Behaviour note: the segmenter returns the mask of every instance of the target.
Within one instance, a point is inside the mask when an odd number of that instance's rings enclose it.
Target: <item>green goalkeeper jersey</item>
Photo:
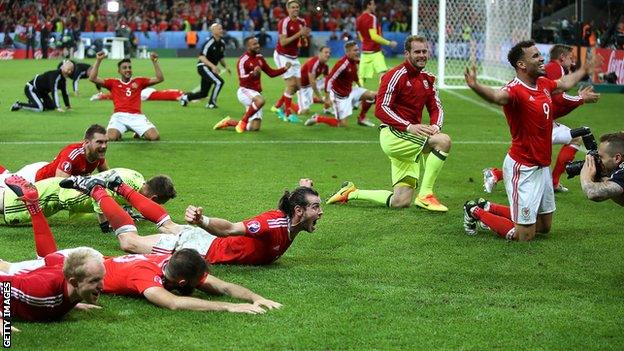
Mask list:
[[[48,217],[53,215],[62,210],[68,211],[72,214],[83,213],[102,213],[101,209],[91,197],[76,190],[60,188],[59,183],[63,178],[56,177],[39,181],[34,184],[38,191],[39,197],[39,204],[45,216]],[[4,196],[4,222],[9,225],[13,225],[30,222],[30,216],[23,202],[11,191],[7,189]],[[113,170],[117,172],[125,183],[137,191],[144,185],[145,181],[143,175],[136,171],[130,169],[120,168],[116,168],[105,172],[99,173],[98,176],[107,174]],[[113,199],[122,206],[127,204],[124,198],[109,190],[106,190]]]

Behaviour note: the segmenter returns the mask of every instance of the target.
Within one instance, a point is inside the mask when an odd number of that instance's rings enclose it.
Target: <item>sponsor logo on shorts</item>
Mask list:
[[[248,222],[247,227],[248,231],[253,234],[257,233],[260,229],[261,226],[259,222],[255,220]]]

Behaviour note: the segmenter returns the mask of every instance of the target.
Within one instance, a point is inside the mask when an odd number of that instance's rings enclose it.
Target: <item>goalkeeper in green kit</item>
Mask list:
[[[39,204],[45,216],[49,217],[61,211],[68,211],[70,215],[77,214],[96,213],[103,232],[109,231],[108,222],[102,211],[97,204],[91,197],[73,189],[64,189],[59,186],[59,182],[65,178],[54,177],[42,180],[34,184],[39,194]],[[122,168],[116,168],[95,175],[101,177],[114,170],[119,174],[125,183],[143,195],[162,205],[177,195],[172,181],[168,176],[158,175],[146,181],[141,173],[134,170]],[[0,223],[12,226],[26,223],[30,223],[30,216],[23,201],[19,200],[14,192],[8,191],[4,188],[0,188]],[[123,206],[128,205],[123,197],[109,191],[109,195],[118,203]]]

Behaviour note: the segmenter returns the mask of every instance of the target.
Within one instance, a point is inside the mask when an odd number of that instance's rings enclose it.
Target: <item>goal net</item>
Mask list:
[[[515,75],[507,60],[507,52],[517,42],[531,38],[532,0],[413,0],[413,15],[416,19],[413,27],[418,29],[412,33],[424,36],[430,43],[431,60],[428,68],[437,74],[439,88],[458,88],[465,87],[463,75],[466,66],[476,63],[480,80],[489,85],[503,85]]]

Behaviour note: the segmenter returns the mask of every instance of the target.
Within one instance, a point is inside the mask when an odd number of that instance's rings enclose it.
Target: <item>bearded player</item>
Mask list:
[[[268,309],[279,308],[281,304],[264,298],[241,286],[223,281],[209,274],[209,266],[194,249],[182,249],[171,255],[132,255],[105,258],[104,263],[106,273],[102,282],[100,277],[99,290],[92,295],[97,299],[100,291],[104,293],[135,297],[143,297],[155,305],[172,310],[221,311],[256,314],[265,312],[264,307]],[[63,264],[74,249],[57,251],[54,238],[46,220],[38,208],[37,203],[38,194],[33,186],[22,178],[16,176],[19,180],[18,194],[27,204],[32,217],[37,253],[43,260],[4,264],[4,268],[10,271],[30,270],[45,266]],[[116,229],[126,226],[133,226],[132,220],[107,193],[101,185],[102,181],[97,178],[88,178],[76,183],[73,178],[67,178],[64,182],[92,195],[103,209],[111,207],[121,212],[111,215],[111,225]],[[187,296],[196,288],[211,294],[226,295],[251,302],[240,304],[205,300]],[[180,295],[173,294],[171,290],[177,290]]]
[[[468,201],[464,206],[464,228],[467,234],[472,235],[476,234],[477,221],[480,221],[500,236],[512,240],[526,241],[534,239],[536,233],[547,233],[551,230],[553,213],[556,209],[550,166],[552,150],[552,136],[554,113],[552,95],[572,89],[586,74],[591,74],[601,66],[601,56],[594,56],[591,61],[575,72],[564,76],[556,82],[545,77],[544,59],[533,41],[522,41],[511,48],[508,54],[508,62],[514,67],[517,76],[501,90],[496,90],[477,82],[476,67],[466,68],[465,78],[467,85],[486,101],[503,106],[512,137],[512,143],[503,165],[505,185],[510,207],[485,201]]]
[[[580,148],[582,141],[580,137],[572,138],[570,132],[570,128],[553,120],[552,144],[563,144],[563,145],[558,155],[552,175],[553,179],[553,187],[555,192],[568,192],[567,188],[560,184],[560,177],[564,173],[566,164],[574,160],[575,154]],[[593,87],[586,87],[578,91],[580,96],[571,96],[564,93],[555,94],[552,96],[553,104],[553,114],[555,120],[568,114],[579,106],[585,103],[594,103],[598,101],[600,95],[593,92]],[[568,73],[573,63],[573,48],[569,46],[561,44],[555,44],[550,51],[550,62],[545,65],[546,77],[552,80],[560,79],[564,75]],[[486,192],[491,193],[497,182],[503,180],[503,173],[501,169],[495,168],[488,168],[484,170],[484,188]]]
[[[107,127],[107,133],[109,140],[114,141],[121,140],[123,133],[129,130],[134,132],[140,137],[146,140],[155,141],[161,139],[156,128],[141,111],[141,91],[146,88],[164,81],[164,77],[158,63],[158,55],[153,52],[149,55],[153,64],[156,77],[151,78],[141,77],[132,78],[132,67],[130,59],[122,59],[117,64],[121,79],[102,79],[98,77],[99,67],[106,55],[103,51],[96,54],[96,61],[89,76],[89,80],[106,88],[111,92],[114,105],[114,112]]]

